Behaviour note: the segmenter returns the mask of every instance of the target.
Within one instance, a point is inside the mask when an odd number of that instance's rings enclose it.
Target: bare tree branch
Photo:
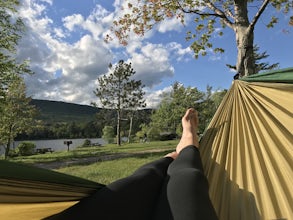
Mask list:
[[[262,5],[261,6],[259,10],[254,17],[251,22],[249,26],[249,29],[252,30],[253,30],[254,27],[260,17],[264,11],[270,1],[271,0],[264,0]]]
[[[232,12],[228,9],[226,9],[225,12],[228,16],[235,20],[235,18]]]
[[[188,14],[193,13],[194,13],[201,16],[213,16],[218,17],[222,19],[226,25],[232,28],[233,28],[233,24],[227,17],[225,13],[216,7],[210,2],[207,3],[207,5],[211,10],[215,12],[216,13],[206,13],[199,10],[187,10],[183,7],[182,6],[178,0],[177,2],[178,6],[181,11]],[[231,14],[228,14],[229,16],[234,17],[231,12]]]
[[[224,12],[218,8],[212,3],[209,1],[207,1],[206,4],[207,6],[217,14],[218,14],[218,17],[220,17],[226,25],[233,29],[234,28],[234,24],[229,20]],[[232,17],[234,17],[233,15]]]
[[[180,10],[185,13],[189,14],[194,13],[198,15],[209,16],[214,16],[223,18],[222,17],[222,16],[216,13],[206,13],[202,12],[199,10],[187,10],[181,5],[179,1],[177,1],[177,4]]]

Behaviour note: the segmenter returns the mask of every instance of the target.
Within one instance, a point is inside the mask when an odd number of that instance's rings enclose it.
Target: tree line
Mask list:
[[[120,123],[120,132],[121,136],[129,138],[129,141],[142,138],[146,135],[151,139],[155,140],[160,139],[160,134],[171,134],[176,136],[180,136],[180,122],[182,114],[185,112],[186,108],[193,107],[197,109],[200,113],[200,125],[199,132],[202,133],[213,116],[223,97],[226,93],[226,90],[212,91],[212,87],[208,86],[206,91],[199,91],[197,88],[187,87],[177,82],[172,85],[172,90],[163,94],[162,100],[157,109],[141,109],[131,112],[124,109],[124,110],[120,112],[120,116],[122,119]],[[15,140],[28,140],[51,139],[96,138],[100,138],[104,135],[103,130],[106,126],[112,127],[114,132],[112,138],[116,137],[117,125],[117,113],[115,110],[107,109],[102,109],[96,114],[96,118],[94,121],[84,122],[71,122],[39,123],[26,132],[20,133],[15,137]],[[131,133],[129,137],[129,132]]]
[[[103,127],[108,126],[113,127],[116,131],[116,112],[112,110],[102,109],[96,115],[96,119],[91,121],[85,122],[76,121],[68,122],[50,122],[48,123],[44,121],[40,122],[29,131],[27,132],[19,133],[15,138],[15,140],[29,140],[62,139],[87,138],[101,138],[103,135]],[[135,115],[134,118],[133,132],[136,132],[140,129],[139,126],[142,123],[149,123],[150,117],[152,110],[150,109],[144,109],[142,110],[138,110]],[[128,136],[129,123],[128,120],[123,120],[122,123],[123,130],[122,131],[122,136]]]

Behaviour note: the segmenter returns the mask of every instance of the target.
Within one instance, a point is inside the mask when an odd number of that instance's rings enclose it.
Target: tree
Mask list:
[[[184,114],[187,108],[192,107],[199,110],[199,104],[202,100],[205,94],[197,90],[197,88],[187,87],[186,89],[181,83],[175,82],[172,87],[172,91],[168,94],[166,94],[163,98],[159,107],[151,117],[152,121],[152,127],[159,128],[163,132],[180,133],[181,127],[181,118]]]
[[[126,112],[126,114],[128,118],[130,123],[129,122],[128,139],[128,143],[130,143],[132,139],[133,135],[134,137],[133,133],[136,134],[136,132],[140,130],[142,124],[149,124],[152,110],[150,109],[138,109],[136,110],[131,110]]]
[[[131,65],[131,63],[127,64],[122,60],[120,60],[113,70],[112,65],[109,66],[111,71],[108,75],[104,75],[98,78],[99,85],[94,92],[96,96],[100,99],[101,104],[106,108],[115,109],[117,113],[117,145],[121,145],[121,137],[120,132],[121,126],[122,114],[123,110],[132,110],[141,107],[145,107],[145,102],[144,97],[143,86],[141,81],[132,79],[131,78],[135,73]]]
[[[88,122],[84,125],[83,125],[82,129],[83,133],[83,137],[90,138],[97,137],[101,137],[101,129],[100,131],[99,126],[97,122],[91,121],[89,122]]]
[[[30,115],[30,110],[25,95],[25,87],[23,82],[19,75],[25,73],[31,73],[31,71],[28,67],[28,64],[25,60],[22,64],[18,62],[15,57],[17,45],[24,30],[24,24],[17,14],[17,8],[19,5],[19,0],[12,0],[8,1],[1,1],[0,4],[0,144],[4,144],[5,152],[5,158],[7,158],[10,148],[10,144],[17,134],[21,133],[30,119],[30,117],[25,118]],[[20,106],[24,108],[22,114],[21,111]],[[19,100],[19,103],[15,100]],[[18,93],[19,88],[19,95]]]
[[[22,142],[17,146],[16,153],[20,156],[26,156],[33,155],[35,152],[36,145],[34,143],[30,142]]]
[[[222,102],[223,99],[228,91],[227,89],[223,89],[225,90],[221,90],[217,91],[211,95],[211,99],[213,102],[213,103],[215,110],[216,111]]]
[[[261,53],[259,51],[259,46],[255,45],[254,45],[253,49],[253,53],[255,61],[255,67],[256,73],[258,73],[262,71],[271,70],[275,69],[279,67],[279,63],[269,64],[270,63],[259,62],[262,60],[268,57],[270,57],[269,56],[266,51]],[[226,64],[228,68],[235,70],[236,70],[236,66],[234,65]]]
[[[33,118],[36,113],[34,106],[30,105],[31,99],[26,97],[25,89],[25,85],[21,77],[15,76],[13,82],[9,83],[4,100],[4,104],[2,106],[2,112],[0,115],[0,143],[4,145],[5,151],[5,158],[7,158],[10,149],[10,145],[14,140],[15,137],[20,133],[29,131],[32,127],[34,123],[34,119]]]
[[[116,127],[117,123],[116,118],[116,112],[115,110],[107,109],[100,109],[98,113],[96,115],[96,120],[98,123],[100,127],[100,131],[102,131],[103,127],[107,126],[106,125],[114,127]]]
[[[75,123],[74,121],[70,123],[68,127],[69,134],[69,138],[74,138],[82,136],[80,134],[80,130],[77,124],[76,125],[76,121]]]
[[[109,143],[113,143],[114,135],[114,130],[112,126],[106,126],[104,127],[102,132],[103,132],[102,138],[108,142]]]
[[[199,129],[200,133],[203,133],[213,117],[223,98],[227,92],[227,90],[223,90],[215,91],[213,93],[213,89],[211,86],[207,86],[206,90],[205,95],[202,102],[199,103],[199,109],[200,120]]]
[[[175,133],[180,136],[182,132],[181,121],[181,116],[185,113],[186,109],[192,107],[199,111],[199,128],[198,132],[203,133],[205,129],[214,115],[216,111],[227,91],[228,90],[221,90],[214,92],[211,86],[207,86],[206,92],[202,92],[197,90],[197,88],[193,88],[189,87],[186,88],[181,84],[177,82],[174,85],[172,90],[169,94],[165,94],[161,102],[159,107],[153,114],[151,118],[152,119],[150,127],[160,129],[161,132]]]
[[[5,92],[7,88],[9,83],[13,80],[14,74],[31,73],[31,71],[28,67],[28,64],[25,60],[22,64],[17,62],[15,56],[17,44],[24,30],[24,25],[21,19],[17,15],[17,9],[16,9],[19,5],[19,0],[11,0],[7,1],[1,1],[0,4],[0,106],[6,93]]]
[[[184,24],[186,16],[191,15],[195,23],[194,31],[187,31],[186,40],[193,40],[191,47],[195,53],[196,58],[200,55],[206,55],[206,51],[213,48],[214,52],[224,52],[224,48],[213,46],[212,36],[216,33],[221,36],[224,35],[222,31],[217,32],[216,29],[229,27],[234,30],[238,54],[236,68],[241,77],[256,73],[255,68],[255,62],[253,54],[254,28],[265,10],[270,7],[277,10],[281,10],[286,13],[293,9],[293,4],[292,0],[264,0],[260,1],[254,0],[231,0],[227,1],[215,0],[208,0],[204,1],[200,0],[186,0],[182,1],[174,0],[136,0],[137,4],[128,2],[128,8],[123,16],[114,21],[112,29],[122,44],[127,44],[128,34],[130,30],[139,35],[143,35],[146,31],[151,29],[158,23],[171,18],[176,17]],[[278,17],[272,16],[270,21],[266,26],[273,27],[278,21]],[[111,39],[111,36],[107,35],[106,41]],[[290,22],[293,21],[291,16]]]

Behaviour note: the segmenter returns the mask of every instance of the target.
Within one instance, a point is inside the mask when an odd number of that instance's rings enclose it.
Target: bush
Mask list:
[[[23,142],[21,143],[20,143],[16,149],[16,151],[18,154],[18,155],[22,156],[26,156],[33,155],[35,151],[36,145],[34,143],[30,142]]]
[[[103,129],[103,134],[102,138],[109,143],[113,143],[114,141],[115,134],[114,133],[114,128],[111,126],[105,126]]]
[[[152,141],[155,140],[159,140],[160,138],[160,133],[159,129],[158,129],[154,127],[150,129],[149,130],[147,134],[147,137],[149,141],[152,140]]]
[[[82,147],[88,147],[92,145],[91,140],[87,139],[85,139],[83,145],[82,143]]]
[[[10,149],[8,155],[10,157],[17,157],[18,155],[18,154],[15,149]]]

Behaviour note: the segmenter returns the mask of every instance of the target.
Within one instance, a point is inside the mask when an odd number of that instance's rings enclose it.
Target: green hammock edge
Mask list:
[[[250,82],[267,82],[284,83],[288,83],[292,84],[293,82],[293,67],[289,67],[291,68],[287,68],[275,70],[270,71],[256,74],[245,77],[240,78],[240,80]]]
[[[104,185],[99,183],[78,177],[65,174],[61,173],[51,170],[35,167],[30,165],[2,160],[0,160],[0,179],[27,180],[41,182],[52,183],[73,186],[84,187],[94,189],[98,189],[104,187]]]

